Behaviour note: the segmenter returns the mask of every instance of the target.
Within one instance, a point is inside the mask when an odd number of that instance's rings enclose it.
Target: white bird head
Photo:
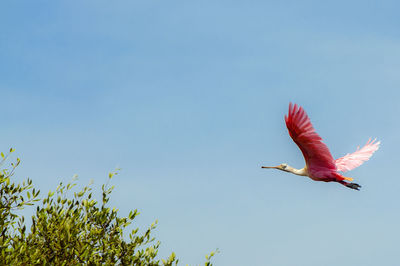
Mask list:
[[[288,164],[284,163],[281,164],[277,166],[263,166],[260,168],[271,169],[276,169],[288,172],[287,168],[288,166]]]

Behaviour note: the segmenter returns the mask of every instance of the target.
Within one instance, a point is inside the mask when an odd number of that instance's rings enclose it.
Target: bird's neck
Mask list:
[[[297,175],[304,176],[308,176],[308,174],[307,167],[305,167],[301,169],[297,169],[292,167],[288,165],[285,170],[286,171]]]

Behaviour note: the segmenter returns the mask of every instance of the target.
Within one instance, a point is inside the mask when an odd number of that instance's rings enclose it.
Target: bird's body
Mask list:
[[[355,183],[349,183],[345,181],[352,181],[353,179],[342,175],[338,172],[343,172],[351,170],[359,166],[365,161],[369,159],[375,151],[379,148],[380,142],[377,142],[369,140],[364,147],[351,154],[348,154],[336,160],[332,156],[327,146],[322,142],[322,138],[316,133],[306,113],[302,107],[289,103],[289,112],[285,119],[286,124],[290,136],[300,149],[305,159],[306,166],[301,169],[296,169],[286,164],[282,164],[274,167],[267,167],[263,166],[262,168],[271,168],[280,170],[303,176],[307,176],[316,181],[333,182],[338,182],[350,188],[358,190],[361,186]]]

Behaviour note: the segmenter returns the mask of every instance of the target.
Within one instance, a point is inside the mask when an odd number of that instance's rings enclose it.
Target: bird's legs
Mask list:
[[[359,184],[355,183],[350,183],[343,181],[336,181],[347,187],[352,189],[359,190],[360,190],[361,186]]]

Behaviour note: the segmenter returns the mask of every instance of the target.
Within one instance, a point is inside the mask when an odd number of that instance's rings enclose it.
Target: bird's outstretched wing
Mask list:
[[[285,115],[285,121],[290,135],[294,142],[298,145],[302,152],[309,170],[336,170],[335,161],[330,152],[327,146],[322,142],[322,138],[316,133],[306,113],[302,107],[295,104],[290,103],[288,116]]]
[[[379,149],[380,141],[376,142],[376,139],[373,140],[369,139],[365,146],[360,149],[359,146],[357,149],[354,153],[348,154],[336,160],[335,163],[338,171],[344,172],[349,171],[359,166],[369,159],[375,151]]]

